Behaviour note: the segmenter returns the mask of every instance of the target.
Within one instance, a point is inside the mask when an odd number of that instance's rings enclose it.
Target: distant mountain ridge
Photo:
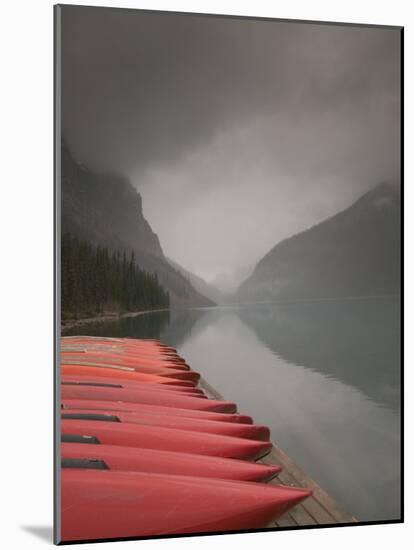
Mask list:
[[[97,174],[75,161],[66,143],[63,140],[61,151],[61,234],[70,233],[93,244],[100,244],[115,250],[134,251],[137,265],[148,272],[156,273],[162,285],[169,291],[172,305],[187,305],[206,306],[215,305],[212,301],[198,292],[186,277],[172,266],[165,257],[158,237],[153,231],[143,213],[141,196],[125,177],[117,174]]]
[[[382,183],[373,188],[348,208],[311,228],[282,241],[269,251],[257,264],[251,276],[246,279],[239,288],[234,297],[239,301],[250,301],[315,299],[354,296],[369,296],[400,293],[400,217],[401,202],[399,186],[387,183]]]
[[[195,289],[204,296],[205,296],[217,304],[222,304],[226,302],[226,295],[218,289],[204,280],[203,278],[187,270],[180,265],[176,262],[168,258],[167,259],[172,266],[176,270],[181,272],[190,282]]]

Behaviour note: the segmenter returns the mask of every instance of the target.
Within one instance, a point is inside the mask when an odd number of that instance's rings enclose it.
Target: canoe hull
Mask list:
[[[309,495],[308,491],[279,486],[192,477],[142,473],[64,469],[62,475],[62,540],[69,541],[92,539],[107,539],[125,537],[144,537],[168,534],[180,534],[218,532],[262,528]]]
[[[132,403],[131,402],[111,401],[87,399],[79,399],[64,398],[61,403],[64,409],[81,409],[86,407],[90,409],[119,411],[130,412],[145,412],[153,414],[171,415],[189,418],[193,418],[223,422],[231,422],[245,424],[252,424],[253,420],[250,416],[237,413],[224,413],[209,411],[203,411],[192,409],[185,409],[177,407],[172,408],[160,405]]]
[[[66,435],[79,436],[77,435],[87,436],[102,444],[154,449],[222,457],[250,460],[257,460],[270,452],[272,446],[270,442],[253,440],[201,432],[173,429],[151,425],[130,424],[115,422],[106,422],[91,420],[63,419],[61,423],[61,432],[64,440]]]
[[[61,388],[61,399],[77,399],[94,400],[117,401],[145,404],[159,405],[167,407],[185,408],[190,409],[218,412],[232,413],[236,412],[236,405],[230,402],[208,399],[200,399],[195,397],[178,395],[164,392],[162,394],[143,390],[131,390],[120,388],[84,387],[80,386],[67,386],[63,385]]]
[[[248,424],[239,424],[224,422],[219,422],[189,418],[185,418],[173,415],[155,414],[140,412],[131,413],[127,412],[116,412],[108,409],[100,411],[96,411],[86,408],[73,411],[62,411],[62,419],[88,419],[91,415],[100,421],[105,422],[106,420],[120,422],[128,424],[136,424],[148,426],[157,426],[166,428],[215,434],[227,436],[265,441],[269,441],[270,437],[270,432],[268,427]]]
[[[282,470],[279,466],[259,464],[246,461],[176,452],[141,448],[123,447],[109,445],[73,443],[61,443],[61,456],[62,460],[75,459],[90,459],[103,461],[110,470],[123,471],[133,471],[174,475],[180,475],[257,482],[269,481]]]

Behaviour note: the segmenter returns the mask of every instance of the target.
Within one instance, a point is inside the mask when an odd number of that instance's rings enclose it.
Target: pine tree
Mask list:
[[[136,265],[134,251],[131,252],[128,261],[126,251],[113,251],[111,254],[107,247],[99,246],[94,246],[66,233],[62,236],[61,247],[61,307],[63,316],[79,316],[92,315],[103,311],[108,307],[118,303],[121,311],[133,311],[158,308],[168,308],[170,301],[168,293],[159,282],[156,274],[147,273]]]

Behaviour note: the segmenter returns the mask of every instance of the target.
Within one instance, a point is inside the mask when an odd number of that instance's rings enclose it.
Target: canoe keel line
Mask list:
[[[174,349],[156,340],[141,340],[125,338],[105,338],[76,336],[61,338],[61,537],[63,542],[198,533],[242,531],[283,524],[283,518],[298,516],[299,503],[309,503],[312,509],[312,488],[301,482],[293,487],[291,478],[281,483],[282,467],[274,461],[267,459],[267,464],[255,462],[267,455],[271,457],[275,454],[268,427],[255,425],[251,417],[238,413],[236,405],[212,394],[211,389]]]

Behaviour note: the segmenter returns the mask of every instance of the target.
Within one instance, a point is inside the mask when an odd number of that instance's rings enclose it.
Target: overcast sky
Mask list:
[[[142,195],[144,213],[161,242],[165,254],[197,274],[224,287],[234,285],[275,243],[345,208],[373,185],[385,180],[399,180],[400,34],[396,29],[364,28],[159,14],[122,10],[64,7],[63,12],[63,132],[78,160],[96,170],[109,170],[124,173]]]

